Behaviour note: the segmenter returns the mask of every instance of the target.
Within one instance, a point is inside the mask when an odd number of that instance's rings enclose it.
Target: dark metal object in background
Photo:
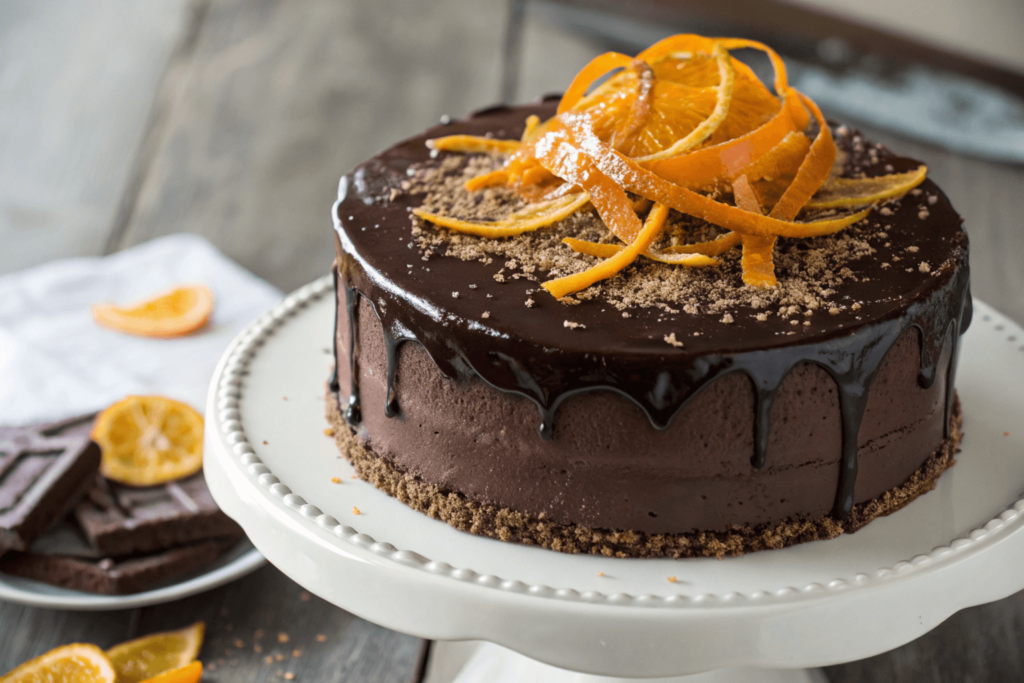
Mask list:
[[[568,29],[587,34],[611,48],[633,54],[661,38],[678,32],[742,36],[768,43],[786,58],[792,84],[816,100],[823,109],[839,118],[871,126],[967,154],[1003,162],[1024,163],[1024,75],[969,57],[951,54],[891,32],[842,19],[837,16],[775,0],[722,0],[712,3],[689,0],[635,0],[624,2],[605,0],[533,0],[529,6],[549,20],[559,22]]]
[[[522,52],[522,38],[526,7],[526,0],[508,0],[508,16],[506,25],[502,67],[502,76],[499,102],[510,103],[514,102],[520,76],[520,67]]]

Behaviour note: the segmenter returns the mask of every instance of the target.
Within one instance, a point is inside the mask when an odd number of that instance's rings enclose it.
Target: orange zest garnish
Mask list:
[[[770,287],[775,285],[777,281],[774,274],[774,266],[772,256],[777,237],[764,237],[746,234],[741,236],[743,248],[742,264],[742,277],[745,284],[760,287]],[[734,200],[738,207],[751,213],[762,214],[761,202],[758,198],[746,175],[741,175],[733,183]]]
[[[192,475],[202,469],[204,425],[202,416],[186,404],[160,396],[130,396],[101,411],[94,425],[92,437],[102,450],[100,471],[106,478],[131,486],[151,486]]]
[[[106,653],[116,669],[118,683],[139,683],[168,672],[185,667],[196,659],[202,644],[205,628],[203,622],[198,622],[190,626],[179,630],[153,634],[122,643],[113,647]],[[179,678],[171,678],[166,683],[181,683],[192,679]]]
[[[542,286],[558,299],[567,294],[581,290],[596,282],[610,277],[629,265],[652,244],[662,230],[669,211],[664,205],[654,204],[642,228],[636,238],[627,246],[616,254],[583,272],[545,282]],[[695,255],[694,258],[706,258]]]
[[[507,219],[495,222],[476,223],[432,214],[417,208],[412,213],[420,218],[456,231],[486,237],[509,237],[536,230],[553,224],[569,216],[588,202],[589,198],[584,192],[539,204],[528,205],[524,210],[513,214]]]
[[[846,178],[833,178],[828,180],[821,189],[807,204],[807,208],[818,209],[857,206],[876,203],[890,198],[902,196],[922,183],[926,179],[927,167],[923,165],[914,171],[877,177],[852,179]]]
[[[468,153],[511,154],[518,150],[521,143],[516,140],[502,140],[466,135],[454,135],[431,140],[428,144],[433,150]]]
[[[854,179],[833,176],[837,153],[830,129],[816,103],[790,86],[782,58],[762,43],[736,38],[715,39],[681,33],[662,40],[633,58],[613,51],[595,58],[576,75],[560,102],[555,116],[543,122],[531,115],[519,142],[460,135],[429,141],[434,150],[510,154],[503,167],[467,181],[467,191],[505,184],[530,204],[503,220],[477,223],[415,210],[413,214],[438,226],[483,237],[507,237],[550,226],[590,203],[619,244],[565,238],[563,242],[577,252],[604,260],[585,271],[545,282],[543,286],[558,299],[621,272],[639,257],[690,267],[717,265],[716,257],[741,244],[743,283],[756,287],[775,287],[773,252],[777,238],[811,238],[831,234],[863,220],[877,203],[902,196],[925,180],[926,168],[874,178]],[[655,248],[670,209],[726,229],[715,241]],[[744,47],[765,52],[774,68],[773,95],[747,66],[728,53]],[[848,213],[812,220],[796,220],[804,211],[850,209]],[[618,69],[605,82],[588,92],[597,81]],[[645,222],[638,218],[654,202]]]
[[[59,647],[22,664],[2,677],[3,683],[37,683],[49,681],[59,681],[63,683],[115,683],[116,673],[113,665],[105,653],[94,645],[77,643]]]
[[[164,672],[146,680],[141,683],[197,683],[201,680],[203,668],[201,662],[197,661],[193,661],[185,666]]]
[[[630,66],[633,60],[628,56],[620,53],[610,52],[594,58],[576,75],[563,95],[559,103],[557,114],[561,114],[575,106],[583,97],[589,87],[598,79],[613,69],[626,67]]]
[[[509,173],[503,169],[497,169],[497,170],[475,177],[467,181],[464,186],[467,191],[471,192],[488,187],[500,186],[506,184],[509,178]]]
[[[148,337],[176,337],[186,335],[203,327],[209,320],[214,304],[213,295],[207,287],[200,285],[190,285],[176,288],[132,307],[124,308],[111,304],[99,304],[92,307],[93,316],[98,325],[129,334]]]

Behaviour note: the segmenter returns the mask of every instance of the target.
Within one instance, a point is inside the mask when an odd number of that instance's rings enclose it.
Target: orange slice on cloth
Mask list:
[[[97,418],[92,435],[102,451],[100,471],[106,478],[131,486],[152,486],[191,475],[202,469],[204,423],[201,415],[185,403],[159,396],[130,396],[103,410]]]
[[[154,677],[145,680],[141,683],[196,683],[201,680],[203,668],[199,661],[194,661],[188,665],[162,673]]]
[[[0,683],[114,683],[118,680],[110,658],[96,646],[89,644],[69,644],[52,650],[21,665],[0,678]]]
[[[95,320],[101,326],[121,332],[138,336],[163,338],[183,336],[191,333],[206,325],[213,311],[214,301],[211,291],[203,285],[188,285],[178,287],[134,306],[122,308],[113,304],[99,304],[92,307],[92,313]]]
[[[108,650],[106,654],[112,662],[117,674],[117,683],[138,683],[174,670],[179,670],[191,664],[197,657],[202,644],[204,633],[204,622],[196,622],[190,626],[179,630],[153,634],[122,643]],[[193,680],[188,678],[169,678],[166,683],[175,683]]]

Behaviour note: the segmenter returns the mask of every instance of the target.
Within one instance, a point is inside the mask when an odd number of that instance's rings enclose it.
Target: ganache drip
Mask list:
[[[335,292],[335,322],[334,331],[335,366],[331,379],[331,389],[340,400],[340,383],[338,379],[337,366],[340,361],[337,352],[338,330],[338,315],[342,293],[344,293],[349,335],[348,353],[350,376],[350,390],[344,416],[347,423],[351,425],[359,424],[362,418],[358,379],[358,361],[359,355],[358,332],[358,296],[356,290],[350,286],[350,270],[352,263],[351,259],[343,258],[340,243],[336,237],[335,244],[339,256],[333,269]]]
[[[948,435],[955,371],[961,333],[969,323],[972,311],[966,269],[927,300],[911,304],[904,315],[866,326],[841,339],[723,356],[710,356],[686,373],[687,392],[676,392],[676,378],[670,371],[659,372],[653,385],[638,398],[635,387],[623,387],[608,377],[550,395],[515,359],[499,352],[488,352],[493,367],[504,365],[515,383],[502,386],[477,370],[469,355],[449,342],[444,346],[457,354],[454,358],[439,359],[430,351],[437,346],[425,344],[422,337],[410,332],[415,325],[397,320],[391,312],[385,313],[372,297],[360,292],[352,276],[359,266],[346,254],[341,269],[344,273],[341,283],[349,322],[349,353],[352,388],[345,418],[354,428],[361,420],[358,386],[358,300],[361,295],[371,306],[383,331],[387,366],[385,415],[395,418],[400,410],[394,384],[400,345],[411,340],[421,344],[445,377],[465,379],[469,373],[497,390],[528,397],[540,411],[539,438],[553,439],[555,413],[568,398],[592,391],[610,391],[623,396],[642,409],[655,429],[666,429],[691,400],[714,381],[736,371],[748,375],[755,389],[755,452],[750,461],[756,469],[765,466],[772,406],[786,376],[797,366],[806,363],[820,366],[832,376],[838,389],[842,428],[842,450],[839,482],[833,508],[833,517],[844,520],[853,509],[858,463],[858,436],[872,384],[887,354],[904,332],[912,327],[919,329],[921,343],[919,383],[925,389],[935,382],[944,348],[949,348],[944,423]],[[940,334],[936,328],[945,320],[947,328]]]

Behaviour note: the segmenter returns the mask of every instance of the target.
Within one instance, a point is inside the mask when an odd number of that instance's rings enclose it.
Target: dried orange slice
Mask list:
[[[52,650],[21,665],[0,678],[0,683],[113,683],[117,680],[115,669],[107,655],[96,646],[89,644],[69,644]]]
[[[208,321],[213,310],[214,300],[211,291],[203,285],[189,285],[176,288],[131,307],[124,308],[111,304],[99,304],[92,307],[93,316],[98,325],[129,334],[148,337],[176,337],[186,335],[203,327]]]
[[[103,410],[97,418],[92,435],[102,450],[100,470],[104,477],[132,486],[151,486],[191,475],[202,469],[204,423],[201,415],[185,403],[159,396],[130,396]]]
[[[184,667],[196,659],[202,644],[204,632],[204,622],[198,622],[181,630],[153,634],[122,643],[113,647],[106,653],[117,671],[117,683],[138,683],[172,670]]]
[[[195,661],[185,666],[167,671],[145,680],[141,683],[196,683],[201,680],[203,668],[199,661]]]

